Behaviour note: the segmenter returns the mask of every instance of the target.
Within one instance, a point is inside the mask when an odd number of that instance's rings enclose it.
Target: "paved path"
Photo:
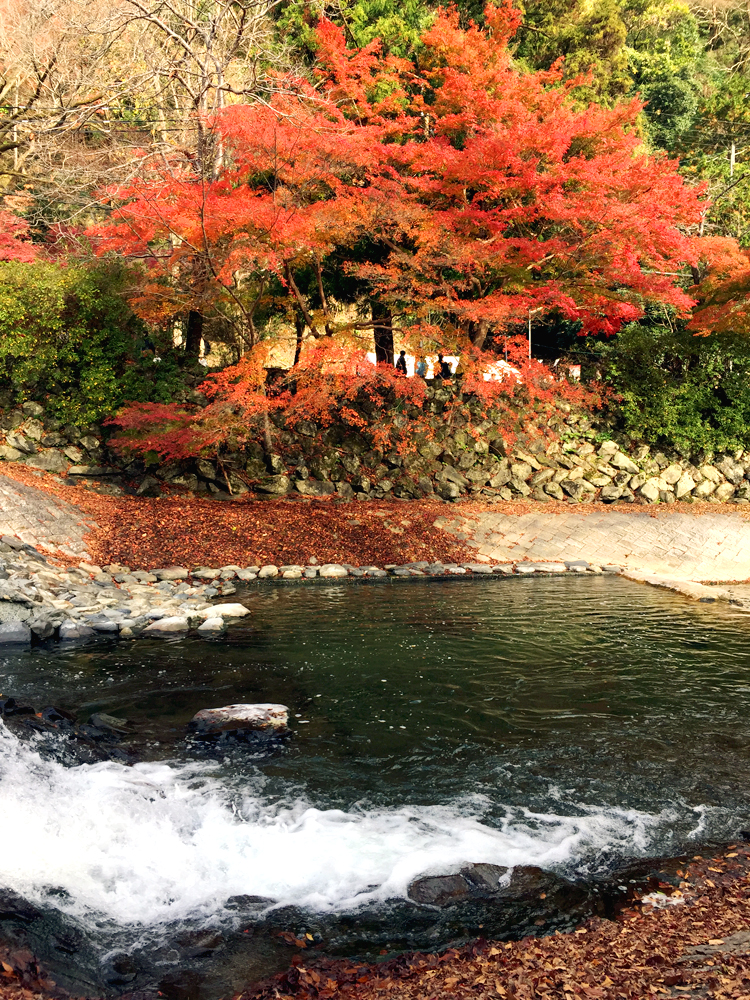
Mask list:
[[[90,558],[84,539],[89,528],[96,525],[78,507],[64,502],[47,493],[0,474],[0,535],[15,535],[32,546],[40,545],[52,552],[59,551],[67,555],[85,560]]]
[[[700,581],[750,581],[750,522],[735,513],[704,513],[696,515],[664,511],[653,517],[641,509],[632,511],[602,509],[601,513],[554,512],[543,510],[518,516],[494,512],[438,519],[436,524],[478,549],[479,558],[485,561],[504,562],[514,560],[551,561],[583,559],[594,564],[612,564],[669,576]]]

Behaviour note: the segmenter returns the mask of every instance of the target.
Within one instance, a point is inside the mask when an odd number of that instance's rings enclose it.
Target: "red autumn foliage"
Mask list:
[[[17,261],[25,263],[30,263],[38,259],[38,249],[30,240],[30,233],[28,223],[23,219],[8,211],[0,209],[0,261]]]
[[[692,290],[698,302],[688,326],[698,335],[705,336],[724,333],[738,333],[747,335],[750,331],[750,252],[740,249],[736,241],[730,238],[713,237],[701,241],[701,249],[707,260],[706,274],[698,285]]]
[[[164,407],[132,407],[119,418],[135,448],[175,456],[212,450],[231,433],[240,439],[267,408],[260,375],[274,326],[258,317],[294,317],[317,345],[297,355],[289,391],[276,403],[291,415],[331,408],[356,420],[356,401],[364,394],[407,396],[418,406],[418,386],[400,386],[388,374],[364,365],[362,332],[377,326],[371,304],[394,318],[403,340],[423,352],[429,345],[460,354],[468,385],[485,398],[506,396],[510,385],[484,382],[482,374],[495,355],[484,350],[537,312],[578,321],[582,333],[612,333],[642,315],[647,303],[667,304],[686,316],[693,301],[668,274],[699,257],[688,232],[701,218],[701,190],[684,185],[673,162],[644,153],[636,125],[640,102],[582,109],[575,104],[559,70],[522,74],[510,59],[508,43],[520,20],[508,0],[499,7],[487,6],[485,27],[460,28],[457,11],[441,11],[425,35],[418,65],[384,55],[377,41],[360,50],[347,50],[343,32],[324,20],[318,31],[317,81],[282,78],[270,101],[230,107],[203,123],[209,137],[199,157],[146,168],[138,182],[110,194],[113,221],[90,231],[100,253],[115,252],[144,263],[145,279],[133,303],[151,321],[168,321],[190,310],[231,323],[251,355],[213,380],[212,408],[200,416]],[[548,396],[552,384],[529,369],[527,383]],[[336,295],[345,285],[352,310],[337,309]]]

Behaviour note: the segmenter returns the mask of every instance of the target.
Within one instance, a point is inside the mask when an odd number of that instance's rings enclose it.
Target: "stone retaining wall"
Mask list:
[[[341,427],[322,428],[303,420],[292,433],[278,425],[273,432],[275,453],[267,455],[259,445],[225,450],[218,460],[201,459],[168,463],[147,470],[140,462],[126,463],[106,446],[106,433],[99,427],[79,428],[62,425],[46,416],[41,404],[29,402],[0,414],[0,458],[97,484],[104,492],[159,495],[167,484],[196,493],[240,495],[251,490],[266,496],[294,495],[364,500],[389,498],[414,499],[436,495],[447,501],[469,497],[491,502],[517,499],[652,503],[696,500],[742,504],[750,502],[750,452],[678,454],[675,450],[657,450],[613,432],[610,424],[595,415],[574,412],[564,403],[551,415],[520,415],[514,447],[507,447],[507,418],[486,419],[466,396],[464,413],[446,416],[445,407],[458,390],[443,385],[428,388],[428,412],[432,413],[433,436],[415,442],[416,447],[383,454],[373,449],[366,437]]]

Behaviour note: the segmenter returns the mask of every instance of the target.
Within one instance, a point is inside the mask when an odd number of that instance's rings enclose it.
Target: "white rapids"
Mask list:
[[[614,809],[579,809],[579,816],[543,815],[510,808],[499,827],[481,822],[488,803],[476,797],[442,806],[341,811],[317,808],[300,797],[273,803],[263,796],[262,777],[239,793],[225,785],[210,765],[143,763],[130,767],[112,762],[68,767],[39,756],[32,745],[21,742],[0,723],[0,845],[5,884],[29,899],[50,902],[45,889],[56,888],[55,904],[73,916],[144,927],[187,918],[219,916],[228,897],[245,893],[322,912],[352,910],[363,903],[404,896],[410,882],[421,874],[453,871],[468,862],[557,866],[600,850],[618,850],[630,854],[646,852],[656,830],[675,817]]]

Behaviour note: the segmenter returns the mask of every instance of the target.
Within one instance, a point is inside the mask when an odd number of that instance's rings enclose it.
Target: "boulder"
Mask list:
[[[38,420],[33,418],[26,421],[24,425],[24,432],[30,439],[39,443],[44,435],[44,425]]]
[[[675,484],[674,488],[676,498],[680,499],[689,494],[697,486],[691,475],[686,471],[684,471],[680,478]]]
[[[20,432],[9,431],[6,435],[6,444],[11,447],[25,454],[30,455],[36,453],[37,449],[36,445]]]
[[[0,645],[7,644],[29,644],[31,640],[31,631],[29,627],[20,621],[13,621],[0,624]]]
[[[0,448],[0,459],[8,461],[16,461],[21,458],[22,454],[18,449],[3,444]]]
[[[654,502],[659,499],[660,490],[655,477],[646,481],[639,489],[639,494],[649,502]]]
[[[60,452],[55,450],[46,450],[30,456],[26,460],[25,464],[31,467],[39,469],[44,471],[58,473],[66,470],[69,464]]]
[[[144,634],[149,634],[159,636],[188,631],[189,627],[188,619],[180,616],[172,616],[158,619],[154,621],[144,629]]]
[[[348,572],[343,565],[336,564],[324,564],[319,569],[319,576],[322,578],[342,578],[348,576]]]
[[[452,482],[442,482],[438,484],[436,491],[441,498],[445,500],[455,500],[461,495],[461,491],[458,485]]]
[[[621,498],[623,491],[623,487],[612,484],[603,486],[601,490],[600,497],[601,500],[606,503],[611,503]]]
[[[310,478],[303,480],[296,480],[294,486],[299,493],[306,496],[327,496],[332,495],[337,491],[336,487],[332,482],[324,481],[320,481]]]
[[[84,452],[80,449],[72,445],[64,448],[63,453],[68,459],[76,465],[83,464]]]
[[[188,569],[181,567],[173,566],[160,569],[155,569],[153,573],[159,581],[169,581],[186,579],[189,575]]]
[[[543,486],[544,491],[548,496],[561,501],[565,499],[565,494],[559,484],[555,482],[548,482]]]
[[[238,704],[201,710],[195,714],[188,725],[188,730],[200,736],[214,736],[226,733],[235,733],[245,731],[251,731],[273,735],[279,735],[288,732],[288,709],[285,705],[270,703]]]
[[[704,499],[714,493],[717,487],[717,483],[706,477],[704,481],[698,484],[694,491],[694,496],[700,499]],[[702,468],[700,472],[704,472]]]
[[[735,486],[730,482],[725,482],[718,485],[713,495],[715,498],[721,502],[725,502],[733,496],[735,492]]]
[[[627,472],[633,475],[637,475],[640,470],[638,467],[629,457],[618,451],[609,458],[610,464],[616,468]]]
[[[722,461],[718,463],[717,467],[720,473],[732,484],[736,486],[740,484],[744,478],[744,468],[739,462],[735,462],[731,457],[727,456]]]
[[[274,565],[265,565],[259,570],[258,577],[260,579],[265,579],[277,577],[279,573],[278,567]]]
[[[198,627],[197,631],[202,632],[220,632],[224,630],[225,626],[223,618],[216,616],[218,617],[207,617],[203,623]]]
[[[60,625],[59,636],[61,641],[74,640],[91,637],[96,634],[95,630],[89,626],[72,621],[65,621]]]
[[[41,418],[44,414],[44,407],[36,401],[25,401],[22,405],[21,409],[25,415],[34,418]]]
[[[159,481],[154,477],[150,475],[146,475],[136,489],[136,495],[141,496],[152,497],[161,495],[161,489]],[[90,467],[84,466],[77,466],[70,469],[68,474],[80,474],[84,475],[88,473]],[[87,470],[81,472],[73,470]]]
[[[255,485],[255,489],[271,495],[283,495],[289,492],[292,488],[292,481],[287,475],[281,474],[270,476]]]
[[[221,574],[220,568],[200,567],[192,571],[192,576],[199,579],[212,581],[219,578]]]
[[[661,476],[662,480],[667,484],[673,486],[679,481],[683,473],[682,467],[677,463],[672,463],[662,471]]]
[[[250,610],[239,603],[229,603],[212,606],[198,611],[198,615],[206,619],[217,617],[226,618],[238,618],[246,616],[250,614]]]
[[[700,474],[707,480],[717,485],[722,481],[722,475],[717,468],[710,464],[702,465],[699,470]]]
[[[573,500],[579,502],[583,499],[587,492],[581,481],[577,481],[566,479],[561,481],[560,486],[563,491]]]

